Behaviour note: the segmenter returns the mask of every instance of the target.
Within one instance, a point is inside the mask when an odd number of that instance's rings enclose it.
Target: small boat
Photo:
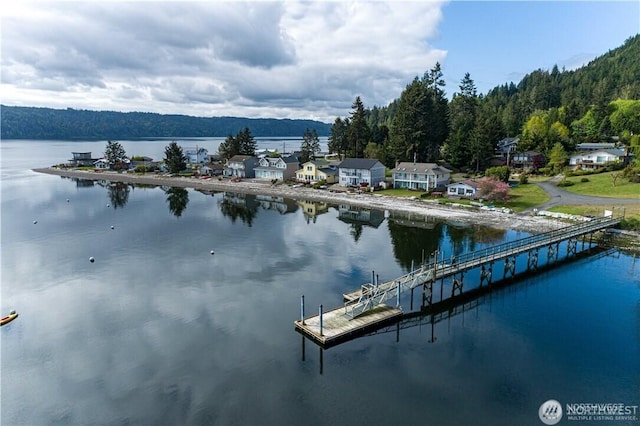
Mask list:
[[[15,310],[11,310],[8,316],[5,316],[0,319],[0,326],[2,326],[9,323],[19,316],[17,315],[19,315]]]

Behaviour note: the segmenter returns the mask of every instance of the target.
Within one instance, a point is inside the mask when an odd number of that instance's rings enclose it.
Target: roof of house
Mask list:
[[[399,162],[396,166],[391,172],[405,172],[407,171],[412,172],[416,172],[427,173],[430,171],[436,173],[450,173],[450,170],[435,163],[423,163],[403,162]]]
[[[372,168],[377,164],[383,165],[376,159],[354,158],[347,158],[341,162],[338,166],[339,168],[356,169],[366,169],[368,170]]]
[[[592,151],[586,151],[580,152],[572,156],[574,156],[593,155],[601,152],[605,152],[606,153],[614,156],[621,157],[625,156],[625,152],[621,149],[617,149],[613,148],[614,149],[600,149]]]
[[[478,189],[480,186],[479,182],[475,180],[471,179],[467,179],[469,180],[459,181],[461,182],[455,182],[447,185],[447,187],[462,184]]]
[[[229,162],[243,162],[248,159],[251,158],[253,158],[253,156],[247,155],[234,155],[233,157],[229,159]]]

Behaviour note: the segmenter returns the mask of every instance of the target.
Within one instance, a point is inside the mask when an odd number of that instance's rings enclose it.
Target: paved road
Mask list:
[[[640,204],[640,192],[637,199],[629,198],[618,198],[591,196],[572,193],[556,186],[557,182],[561,180],[563,176],[557,176],[548,181],[542,182],[536,182],[535,184],[542,188],[551,198],[548,202],[542,204],[534,207],[539,210],[545,210],[551,207],[559,205],[588,205],[592,204],[609,205],[625,205]]]

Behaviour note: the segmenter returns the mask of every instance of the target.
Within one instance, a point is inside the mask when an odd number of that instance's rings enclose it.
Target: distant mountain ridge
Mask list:
[[[0,105],[0,138],[5,139],[44,139],[67,140],[81,139],[92,140],[116,140],[155,137],[224,137],[235,134],[248,127],[254,137],[302,137],[306,129],[316,130],[319,136],[326,136],[330,134],[331,125],[314,120],[228,117],[198,117],[183,115],[165,115],[156,113],[99,111],[29,107],[20,107]]]

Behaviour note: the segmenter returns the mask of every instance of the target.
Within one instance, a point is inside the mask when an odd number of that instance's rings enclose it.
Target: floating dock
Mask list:
[[[376,275],[372,273],[372,282],[361,285],[359,289],[343,294],[344,305],[325,312],[320,304],[318,316],[304,317],[304,294],[301,299],[301,319],[294,322],[296,330],[323,347],[329,347],[382,327],[388,323],[402,318],[401,293],[411,291],[411,304],[410,311],[413,311],[413,291],[417,288],[421,289],[422,301],[419,309],[432,309],[436,303],[461,301],[484,287],[494,286],[493,271],[499,261],[503,266],[503,280],[513,279],[516,274],[516,260],[519,255],[526,254],[526,273],[534,273],[541,269],[539,251],[546,251],[546,265],[552,265],[559,261],[559,242],[567,241],[567,259],[576,256],[579,252],[577,244],[581,238],[583,251],[586,238],[589,233],[588,247],[592,246],[592,238],[594,233],[619,224],[620,218],[604,217],[575,225],[455,256],[439,259],[437,250],[417,268],[411,267],[411,272],[395,279],[380,283]],[[475,268],[480,268],[480,278],[479,287],[463,290],[465,272]],[[445,279],[451,280],[450,294],[444,295],[443,288]],[[436,281],[440,281],[439,299],[434,298],[435,293],[434,288]],[[395,299],[394,307],[387,305]]]
[[[322,346],[327,347],[331,346],[354,337],[358,334],[363,334],[372,329],[378,328],[388,322],[391,322],[399,318],[402,314],[402,309],[393,307],[384,304],[380,304],[374,308],[355,318],[353,318],[346,312],[345,307],[339,307],[323,313],[321,318],[320,314],[295,321],[295,329]]]

